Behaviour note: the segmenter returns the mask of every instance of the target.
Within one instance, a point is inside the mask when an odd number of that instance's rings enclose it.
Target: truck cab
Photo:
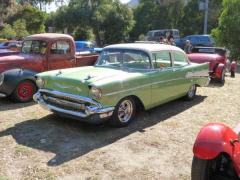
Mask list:
[[[76,49],[74,39],[70,36],[65,34],[49,33],[39,34],[31,35],[25,38],[20,52],[16,55],[4,56],[0,57],[0,97],[11,96],[14,101],[19,102],[28,102],[32,100],[32,96],[36,91],[37,88],[35,84],[35,80],[34,75],[40,72],[59,69],[70,68],[78,66],[89,65],[93,65],[97,59],[99,55],[89,52],[88,51],[87,55],[85,51],[84,55],[76,54]]]

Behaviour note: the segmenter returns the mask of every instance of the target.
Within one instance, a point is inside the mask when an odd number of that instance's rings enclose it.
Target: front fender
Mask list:
[[[233,154],[233,147],[230,142],[230,139],[234,140],[238,138],[237,135],[232,129],[225,125],[218,123],[210,123],[206,125],[200,130],[193,147],[193,152],[196,157],[203,159],[212,159],[222,152],[229,154],[232,158]]]
[[[38,73],[37,71],[25,69],[13,69],[6,71],[1,74],[4,74],[4,80],[2,84],[0,86],[0,93],[2,93],[6,95],[7,96],[11,95],[15,88],[18,84],[20,82],[24,80],[30,80],[34,82],[36,81],[35,77],[33,76],[36,75]]]
[[[223,69],[225,68],[224,64],[219,64],[216,69],[215,72],[215,78],[221,78]]]

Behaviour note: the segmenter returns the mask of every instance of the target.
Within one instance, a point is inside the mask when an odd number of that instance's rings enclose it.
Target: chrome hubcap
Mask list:
[[[129,121],[132,115],[133,111],[133,106],[131,102],[132,101],[126,100],[124,100],[120,105],[118,111],[118,117],[121,122],[125,122]]]
[[[189,90],[188,93],[189,97],[193,97],[195,93],[195,85],[192,85]]]

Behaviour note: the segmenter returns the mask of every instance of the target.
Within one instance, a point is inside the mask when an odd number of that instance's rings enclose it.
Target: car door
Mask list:
[[[155,106],[172,100],[182,96],[186,93],[189,88],[191,80],[191,79],[186,78],[187,73],[192,70],[191,69],[190,64],[188,60],[184,54],[175,52],[162,52],[158,53],[154,53],[152,59],[153,57],[154,70],[152,74],[152,105]]]
[[[48,58],[48,70],[53,70],[58,69],[75,67],[75,54],[70,51],[72,51],[71,49],[70,42],[66,40],[62,40],[60,41],[56,41],[51,44],[50,50]]]
[[[177,77],[175,73],[174,72],[173,64],[171,58],[171,53],[169,52],[157,52],[152,55],[154,69],[151,75],[152,83],[152,95],[151,102],[153,107],[168,101],[170,101],[171,97],[174,92],[173,88],[175,85],[175,80]]]
[[[192,36],[188,39],[190,40],[190,44],[193,46],[195,46],[199,45],[200,41],[199,43],[199,37],[197,36]]]

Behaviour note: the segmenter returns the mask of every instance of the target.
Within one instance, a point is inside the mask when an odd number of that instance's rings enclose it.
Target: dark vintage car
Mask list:
[[[212,78],[216,78],[220,83],[224,83],[225,81],[225,73],[227,72],[231,72],[231,77],[235,77],[236,65],[235,61],[231,62],[229,61],[227,57],[228,56],[227,51],[226,49],[219,47],[194,47],[191,54],[188,54],[188,57],[191,62],[200,63],[210,62],[209,73],[210,77]]]
[[[223,124],[217,123],[209,123],[202,128],[199,133],[194,144],[193,149],[194,157],[193,157],[191,174],[192,180],[240,180],[240,142],[239,144],[240,138],[240,123],[233,129]]]

